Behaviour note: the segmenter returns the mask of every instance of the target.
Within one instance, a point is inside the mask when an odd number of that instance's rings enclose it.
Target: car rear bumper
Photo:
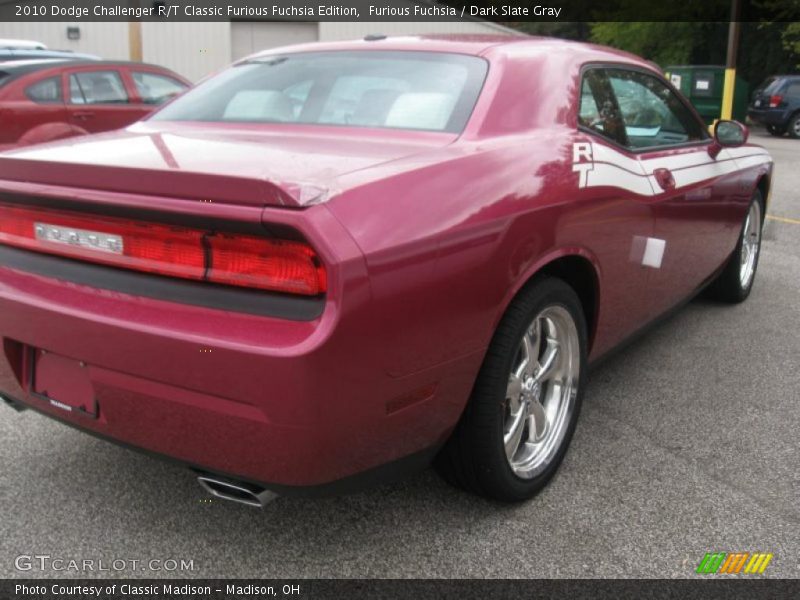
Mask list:
[[[385,341],[373,339],[347,305],[329,301],[320,316],[311,320],[294,320],[226,311],[110,291],[0,266],[0,333],[4,347],[0,359],[0,392],[26,406],[91,433],[142,450],[172,458],[204,471],[228,475],[270,487],[280,492],[338,489],[333,482],[363,475],[371,483],[379,466],[398,461],[405,467],[430,459],[429,452],[446,439],[468,396],[483,353],[476,353],[401,377],[389,376],[380,350]],[[96,417],[65,410],[32,392],[29,374],[34,352],[41,350],[84,363],[98,408]]]
[[[768,125],[782,127],[786,125],[789,115],[784,109],[756,109],[750,108],[748,111],[747,116],[756,123],[763,125]]]

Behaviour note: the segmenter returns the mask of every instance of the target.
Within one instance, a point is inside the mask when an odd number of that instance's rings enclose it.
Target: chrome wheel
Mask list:
[[[797,119],[794,119],[791,126],[795,136],[796,137],[800,138],[800,118],[795,118]]]
[[[744,224],[740,255],[740,265],[739,278],[742,289],[747,289],[751,283],[754,274],[760,247],[761,235],[761,204],[757,201],[752,203]]]
[[[506,392],[503,441],[507,460],[513,471],[518,477],[525,479],[533,478],[544,470],[557,452],[565,436],[574,409],[580,372],[580,349],[576,324],[568,311],[561,306],[553,305],[545,308],[539,313],[526,330],[512,364]]]

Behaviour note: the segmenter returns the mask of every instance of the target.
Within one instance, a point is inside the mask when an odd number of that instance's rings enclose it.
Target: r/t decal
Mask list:
[[[573,145],[573,165],[572,170],[579,173],[579,178],[578,187],[581,188],[587,187],[588,179],[588,172],[593,170],[592,144],[589,142],[575,142]]]

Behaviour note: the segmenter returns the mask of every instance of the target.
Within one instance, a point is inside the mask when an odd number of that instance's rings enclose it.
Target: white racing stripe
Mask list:
[[[584,146],[591,145],[591,158],[586,157],[584,152],[574,154],[573,171],[580,173],[579,187],[599,187],[603,186],[619,188],[644,196],[655,196],[664,193],[653,174],[658,169],[669,169],[675,180],[676,188],[685,187],[759,165],[773,162],[769,154],[764,148],[750,146],[723,149],[715,159],[711,158],[706,146],[676,155],[657,158],[643,159],[631,158],[609,146],[591,141],[580,143]]]
[[[604,186],[620,188],[637,194],[650,196],[654,195],[652,187],[645,176],[636,174],[629,171],[614,164],[595,162],[592,169],[588,171],[586,187],[600,187]]]

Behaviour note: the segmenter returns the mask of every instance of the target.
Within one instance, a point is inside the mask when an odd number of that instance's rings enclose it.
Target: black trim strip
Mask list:
[[[229,311],[301,321],[311,321],[321,316],[325,303],[324,296],[308,297],[237,288],[209,283],[176,279],[155,275],[117,269],[8,247],[0,246],[0,266],[90,286],[117,291],[128,294]]]

